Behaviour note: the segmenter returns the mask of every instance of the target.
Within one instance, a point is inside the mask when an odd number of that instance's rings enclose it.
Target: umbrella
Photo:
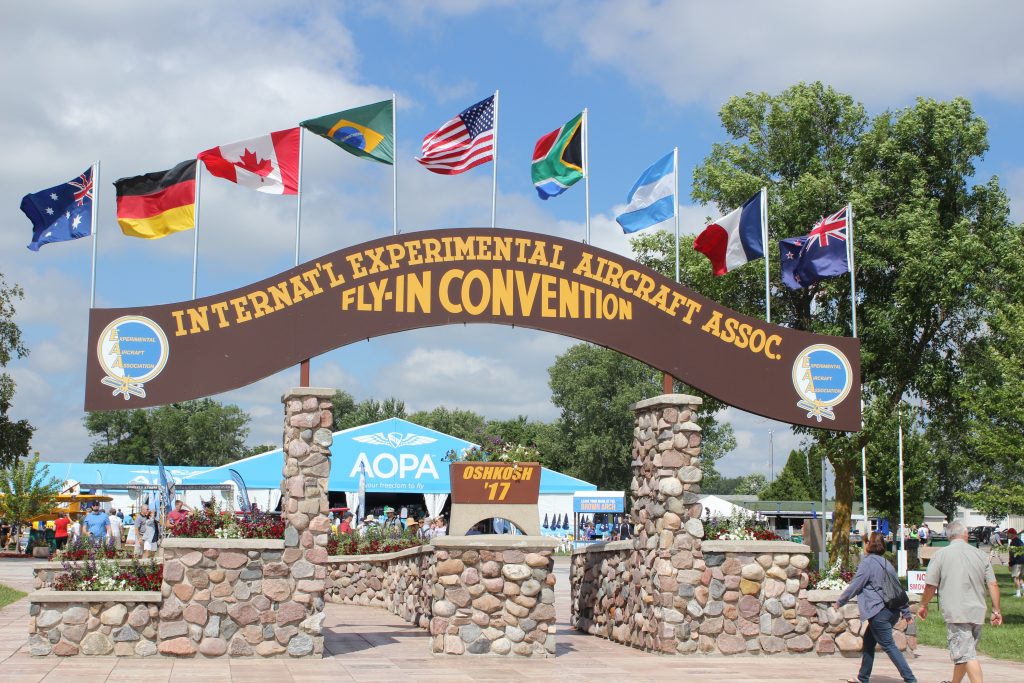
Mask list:
[[[543,528],[548,529],[550,528],[548,514],[546,513],[544,518],[543,525],[542,523]]]
[[[569,518],[568,514],[565,514],[563,518],[562,529],[567,530],[569,529]]]

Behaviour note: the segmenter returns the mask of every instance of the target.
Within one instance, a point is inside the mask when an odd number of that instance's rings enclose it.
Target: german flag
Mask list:
[[[193,159],[181,163],[169,170],[120,179],[115,181],[118,223],[125,235],[147,239],[157,239],[173,233],[194,228],[195,185],[197,162]]]

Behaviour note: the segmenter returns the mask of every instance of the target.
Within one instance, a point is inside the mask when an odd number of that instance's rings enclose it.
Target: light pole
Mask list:
[[[770,470],[771,476],[770,481],[774,483],[774,468],[773,445],[773,430],[768,430],[769,440],[769,448],[770,466]]]

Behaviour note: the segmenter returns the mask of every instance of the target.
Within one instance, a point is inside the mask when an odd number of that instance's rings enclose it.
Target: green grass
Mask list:
[[[1004,622],[1000,627],[992,627],[987,621],[983,628],[979,649],[980,652],[994,658],[1024,662],[1024,598],[1014,598],[1014,587],[1007,566],[994,566],[1001,593],[1001,606]],[[946,627],[938,603],[934,599],[929,606],[929,614],[926,621],[917,621],[919,644],[947,648]]]
[[[26,593],[14,589],[1,584],[0,585],[0,609],[26,596]]]

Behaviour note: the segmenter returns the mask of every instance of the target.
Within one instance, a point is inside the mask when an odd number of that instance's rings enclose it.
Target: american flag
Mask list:
[[[433,173],[448,175],[458,174],[490,161],[494,160],[494,123],[495,117],[494,96],[490,96],[462,111],[459,115],[443,124],[440,128],[424,137],[422,148],[422,156],[415,159]]]

